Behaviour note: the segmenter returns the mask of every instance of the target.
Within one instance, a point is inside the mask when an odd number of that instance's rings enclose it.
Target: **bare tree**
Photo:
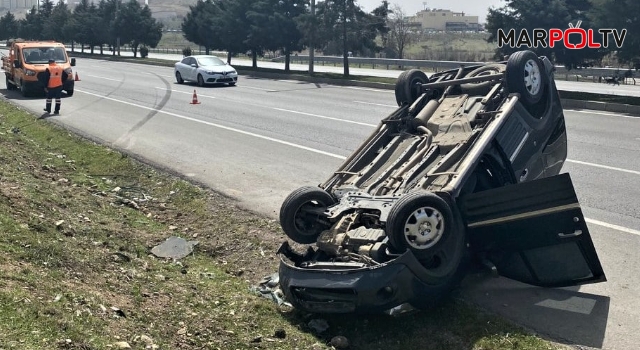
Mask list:
[[[417,41],[418,35],[414,30],[415,26],[413,26],[409,20],[409,18],[404,11],[398,4],[394,4],[389,17],[389,40],[388,44],[397,54],[397,58],[402,59],[406,48]]]

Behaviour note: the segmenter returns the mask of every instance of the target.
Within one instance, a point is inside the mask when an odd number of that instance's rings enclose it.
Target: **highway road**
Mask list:
[[[557,85],[558,89],[566,91],[572,91],[585,92],[597,94],[603,94],[640,97],[640,85],[614,85],[602,83],[579,82],[575,81],[557,80]],[[394,69],[373,69],[350,67],[350,74],[356,76],[373,76],[391,78],[396,78],[401,74],[402,70]],[[330,65],[321,65],[317,64],[313,67],[316,72],[334,73],[343,74],[343,68]],[[150,53],[148,57],[170,61],[180,61],[184,56],[177,54],[172,54]],[[265,61],[259,61],[258,66],[262,68],[280,69],[284,70],[284,63]],[[232,65],[239,67],[247,67],[252,65],[252,61],[247,59],[237,58],[232,58]],[[292,70],[304,71],[308,71],[308,64],[294,64],[289,65]],[[125,51],[121,51],[121,56],[133,56],[132,52]],[[0,49],[0,52],[7,54],[7,49]],[[427,74],[433,73],[425,71]]]
[[[560,90],[586,92],[590,93],[640,97],[640,85],[614,85],[602,83],[579,82],[575,81],[557,80],[557,85]],[[373,69],[350,67],[350,74],[357,76],[375,76],[391,78],[397,78],[403,70],[391,69],[388,70],[383,68],[377,69]],[[330,65],[321,66],[317,64],[313,67],[316,72],[343,73],[343,68]],[[174,61],[182,60],[182,55],[150,53],[149,57]],[[284,70],[284,63],[264,61],[259,61],[258,66],[264,68],[280,69]],[[235,58],[232,58],[232,64],[239,67],[252,65],[251,60]],[[294,70],[308,71],[308,64],[291,64],[291,69]],[[131,55],[131,52],[121,52],[122,55]]]
[[[343,87],[284,80],[254,79],[241,76],[237,87],[200,88],[175,84],[171,68],[83,59],[76,68],[81,79],[76,86],[76,95],[62,100],[62,114],[48,119],[95,138],[108,145],[131,152],[199,181],[217,190],[237,198],[242,205],[274,218],[284,197],[300,185],[316,185],[326,179],[379,122],[396,108],[393,91],[351,87]],[[640,118],[610,113],[566,110],[566,116],[570,146],[569,159],[564,168],[572,177],[596,247],[608,278],[606,283],[550,290],[526,286],[502,278],[494,279],[475,274],[468,278],[462,291],[465,298],[547,336],[586,347],[609,349],[635,349],[640,342],[640,300],[638,290],[640,279],[640,207],[636,204],[640,194]],[[9,92],[0,84],[0,94],[38,115],[42,114],[43,98],[24,99],[17,92]],[[195,88],[201,105],[189,105]]]

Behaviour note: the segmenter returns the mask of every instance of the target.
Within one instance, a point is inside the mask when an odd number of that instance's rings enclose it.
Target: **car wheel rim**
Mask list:
[[[429,249],[439,242],[444,233],[445,227],[444,216],[440,211],[432,207],[421,207],[413,212],[406,221],[403,229],[405,238],[410,247],[420,250]]]
[[[310,201],[303,204],[296,210],[294,217],[294,226],[299,233],[306,236],[312,236],[322,231],[326,227],[322,223],[320,215],[314,213],[317,208],[322,208],[327,206],[319,201],[315,200],[314,201]]]
[[[524,66],[524,81],[526,90],[528,91],[530,95],[536,95],[540,91],[541,85],[541,74],[539,68],[537,64],[534,60],[528,60]]]

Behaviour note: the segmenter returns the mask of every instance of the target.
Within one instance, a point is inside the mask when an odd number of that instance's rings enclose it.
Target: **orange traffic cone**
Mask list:
[[[80,81],[77,71],[75,74],[75,81]]]
[[[197,97],[196,90],[194,90],[192,101],[190,104],[200,104],[200,102],[199,102]]]

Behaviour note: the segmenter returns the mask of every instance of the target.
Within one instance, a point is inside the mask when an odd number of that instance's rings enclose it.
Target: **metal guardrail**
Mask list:
[[[349,57],[349,62],[350,66],[356,65],[360,68],[364,66],[367,68],[395,69],[402,70],[410,68],[416,68],[434,72],[456,69],[462,65],[469,66],[483,65],[491,62],[442,61],[424,60],[389,59],[378,58]],[[627,71],[631,72],[628,77],[633,78],[638,74],[634,69],[608,68],[587,68],[567,70],[564,66],[556,66],[556,74],[560,75],[573,76],[592,77],[596,79],[602,77],[624,77]],[[337,65],[343,63],[343,57],[335,56],[314,56],[314,63],[322,65],[328,64]],[[291,56],[291,63],[303,63],[308,64],[309,57],[305,55],[298,55],[296,56]],[[284,62],[283,56],[271,60],[277,62]]]
[[[437,72],[459,68],[461,65],[468,66],[477,66],[486,64],[491,62],[444,61],[428,60],[391,59],[381,58],[349,57],[349,63],[351,67],[380,69],[386,69],[403,70],[413,68],[421,69],[430,72]],[[582,78],[591,79],[595,81],[605,78],[615,77],[632,79],[635,86],[635,77],[639,75],[635,69],[613,68],[585,68],[568,70],[563,66],[556,66],[556,76],[564,76],[564,80],[573,80],[573,78],[578,81]],[[332,65],[336,66],[343,64],[343,57],[339,56],[314,56],[314,62],[318,65]],[[182,55],[182,49],[149,49],[149,53],[170,54],[175,54]],[[308,64],[309,56],[305,55],[294,55],[290,57],[292,63]],[[204,50],[196,49],[192,49],[192,54],[205,54]],[[284,62],[284,56],[281,56],[270,60],[274,62]],[[210,51],[210,54],[221,55],[226,55],[227,53],[223,51]],[[121,47],[121,51],[132,51],[127,47]],[[66,46],[70,49],[70,44]],[[80,49],[76,46],[76,50]]]

